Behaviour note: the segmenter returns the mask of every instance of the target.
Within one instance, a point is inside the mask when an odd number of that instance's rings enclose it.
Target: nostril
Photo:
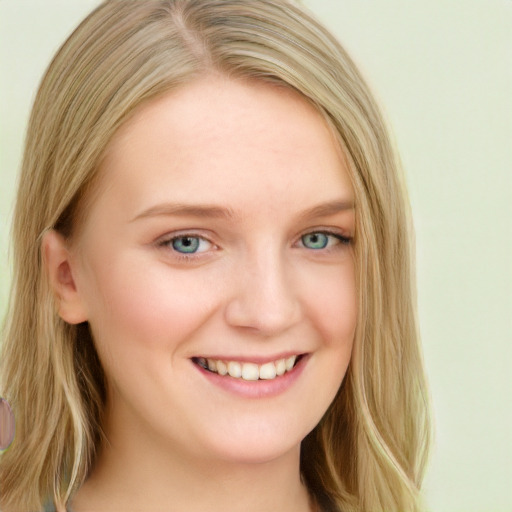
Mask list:
[[[226,322],[233,327],[242,328],[258,333],[264,336],[273,336],[286,330],[298,322],[300,315],[300,307],[298,303],[291,295],[278,297],[274,294],[266,294],[261,289],[259,292],[253,293],[246,292],[235,298],[226,306],[225,315]]]
[[[243,267],[240,267],[235,281],[231,283],[232,296],[226,303],[225,315],[227,323],[232,326],[249,329],[264,336],[272,336],[284,331],[297,322],[300,317],[301,303],[290,275],[290,268],[280,249],[272,249],[267,242],[248,255]]]

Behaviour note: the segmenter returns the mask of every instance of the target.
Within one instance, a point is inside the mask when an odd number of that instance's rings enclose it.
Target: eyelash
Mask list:
[[[301,235],[300,239],[302,243],[304,237],[311,235],[324,235],[336,239],[339,243],[332,247],[327,247],[316,249],[309,248],[310,250],[315,251],[323,251],[323,252],[331,250],[336,250],[337,245],[346,246],[350,245],[352,241],[351,237],[344,236],[337,232],[326,230],[317,230],[319,231],[314,230]],[[309,247],[304,247],[307,249]]]
[[[173,242],[180,239],[184,239],[188,238],[193,239],[199,239],[200,241],[204,241],[210,244],[214,247],[216,247],[214,243],[209,240],[205,237],[194,233],[182,233],[168,238],[163,239],[158,242],[158,246],[164,249],[170,250],[172,254],[173,258],[185,261],[190,261],[195,259],[200,258],[203,252],[183,253],[176,250],[172,247]]]
[[[352,238],[342,235],[339,233],[327,230],[314,230],[305,233],[299,237],[299,243],[302,243],[301,248],[308,249],[313,252],[325,253],[335,251],[352,244]],[[184,233],[160,240],[158,243],[158,247],[171,250],[173,257],[185,261],[189,261],[200,258],[203,252],[197,252],[185,253],[175,250],[172,246],[173,242],[180,239],[184,239],[188,238],[193,239],[199,239],[200,241],[204,241],[216,247],[214,243],[207,239],[207,238],[194,233]],[[324,235],[336,239],[339,243],[334,244],[333,246],[315,249],[304,246],[303,238],[309,235]]]

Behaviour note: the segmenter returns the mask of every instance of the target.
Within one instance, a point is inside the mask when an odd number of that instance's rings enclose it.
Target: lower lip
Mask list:
[[[303,355],[294,367],[294,368],[283,375],[270,380],[263,380],[249,381],[239,378],[230,377],[229,375],[223,376],[207,370],[196,364],[192,363],[201,374],[211,383],[229,392],[242,397],[249,398],[266,398],[280,395],[290,389],[300,376],[309,358],[309,355]]]

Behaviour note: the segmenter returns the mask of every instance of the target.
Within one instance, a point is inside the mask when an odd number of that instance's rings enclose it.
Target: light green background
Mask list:
[[[435,410],[437,440],[425,486],[426,499],[432,512],[512,512],[512,0],[309,0],[304,1],[336,33],[362,69],[383,107],[393,129],[407,172],[417,232],[419,308],[424,347]],[[8,230],[25,126],[38,81],[52,54],[80,19],[99,2],[95,0],[0,0],[0,314],[6,310],[8,287]]]

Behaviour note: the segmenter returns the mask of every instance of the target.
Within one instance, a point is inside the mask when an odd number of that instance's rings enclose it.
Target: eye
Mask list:
[[[177,252],[183,254],[192,254],[204,252],[210,249],[212,245],[210,242],[203,238],[197,236],[183,235],[171,239],[165,244],[170,246]]]
[[[303,246],[309,249],[316,250],[320,250],[332,247],[341,243],[344,244],[348,244],[350,241],[350,239],[337,234],[325,232],[313,232],[306,234],[301,237],[301,242]]]
[[[329,240],[328,236],[324,233],[309,233],[301,237],[302,244],[306,247],[310,249],[324,249],[328,244]]]

